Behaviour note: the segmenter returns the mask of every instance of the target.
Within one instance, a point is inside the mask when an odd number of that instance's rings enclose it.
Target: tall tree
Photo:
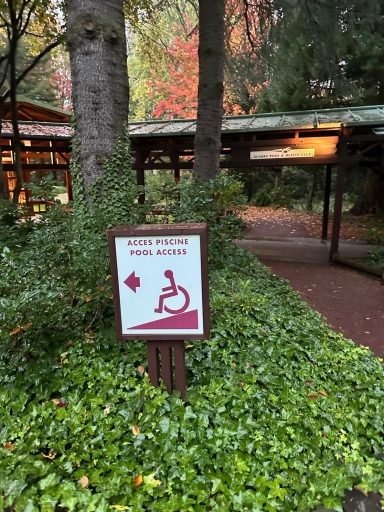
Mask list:
[[[60,30],[56,21],[56,13],[49,0],[8,0],[0,6],[0,35],[4,42],[0,59],[0,106],[9,97],[11,105],[11,119],[13,131],[13,147],[15,158],[16,186],[13,195],[13,202],[18,203],[19,195],[22,187],[23,177],[21,162],[21,142],[18,124],[17,105],[17,92],[20,84],[51,50],[60,44],[61,40]],[[35,47],[21,69],[18,66],[18,53],[22,42],[26,37],[35,40]]]
[[[91,190],[97,183],[102,190],[105,169],[103,163],[113,153],[117,139],[123,136],[128,119],[128,101],[129,91],[128,86],[127,57],[123,0],[68,0],[67,38],[69,47],[73,88],[73,100],[76,122],[78,149],[77,157],[81,168],[84,196],[89,209],[94,208]]]
[[[198,111],[194,149],[195,156],[194,165],[194,174],[201,179],[210,179],[216,176],[219,170],[221,146],[221,130],[223,110],[224,75],[224,16],[225,0],[199,0],[199,47],[198,51],[199,59]]]
[[[265,68],[265,78],[269,83],[262,96],[261,108],[265,111],[292,110],[378,103],[382,101],[384,93],[382,76],[383,68],[383,50],[382,37],[384,22],[384,6],[382,0],[320,0],[313,2],[298,0],[270,0],[273,12],[271,29],[263,47],[263,55],[267,64]]]

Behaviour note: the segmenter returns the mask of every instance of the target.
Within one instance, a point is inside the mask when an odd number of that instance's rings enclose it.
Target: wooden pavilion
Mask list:
[[[69,171],[70,155],[70,141],[73,131],[69,124],[71,116],[68,112],[50,105],[19,97],[17,108],[19,123],[19,129],[22,140],[22,164],[24,185],[18,200],[30,207],[31,215],[47,211],[47,201],[39,199],[33,197],[32,193],[28,188],[28,184],[54,172],[57,181],[66,187],[68,198],[72,198],[71,176]],[[4,185],[7,196],[12,199],[16,183],[16,173],[14,169],[14,158],[13,135],[10,104],[6,102],[0,106],[1,129],[0,134],[1,159],[4,175]]]
[[[330,255],[331,261],[338,250],[342,206],[344,177],[346,169],[353,165],[362,165],[375,168],[382,168],[384,160],[384,105],[370,106],[225,117],[222,126],[222,137],[221,168],[249,169],[268,166],[288,166],[323,165],[325,174],[322,239],[327,238],[332,173],[336,173],[336,189]],[[19,106],[24,117],[20,117],[20,129],[23,140],[23,167],[27,183],[32,173],[63,172],[63,180],[67,187],[68,197],[72,197],[69,168],[71,129],[67,113],[50,107],[46,108],[34,102],[22,102]],[[176,182],[179,178],[181,169],[192,169],[194,156],[194,136],[196,128],[196,119],[184,120],[133,122],[129,125],[134,161],[138,183],[145,185],[145,170],[173,170]],[[1,142],[3,167],[7,177],[10,197],[12,192],[12,127],[6,117],[2,124]],[[34,202],[26,193],[25,200]]]

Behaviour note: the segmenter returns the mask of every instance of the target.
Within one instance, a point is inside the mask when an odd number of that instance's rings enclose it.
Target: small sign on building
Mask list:
[[[305,148],[294,146],[284,146],[286,147],[274,148],[275,149],[267,148],[258,150],[254,150],[250,152],[250,160],[267,159],[278,159],[301,158],[311,158],[315,157],[315,147],[309,147]]]

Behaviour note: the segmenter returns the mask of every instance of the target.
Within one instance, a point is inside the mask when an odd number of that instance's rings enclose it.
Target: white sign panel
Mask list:
[[[287,146],[289,147],[278,148],[271,150],[270,149],[253,151],[250,152],[250,159],[270,159],[293,158],[310,158],[315,156],[315,148],[294,148]]]
[[[201,242],[201,234],[164,234],[146,235],[141,236],[117,236],[113,237],[116,262],[118,291],[119,301],[121,332],[122,337],[163,337],[204,337],[205,329],[204,317]]]

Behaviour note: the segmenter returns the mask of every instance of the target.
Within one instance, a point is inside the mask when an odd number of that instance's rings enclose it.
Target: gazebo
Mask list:
[[[70,142],[73,131],[69,123],[71,116],[68,112],[45,103],[33,101],[23,97],[19,97],[17,108],[20,132],[22,140],[22,156],[23,180],[26,185],[35,178],[40,178],[54,172],[57,181],[66,187],[68,198],[72,198],[71,176],[69,171],[70,155]],[[16,173],[14,169],[14,157],[13,134],[10,104],[6,102],[0,106],[1,129],[0,134],[1,159],[4,175],[4,187],[7,196],[12,199],[16,183]],[[40,213],[47,211],[47,201],[33,198],[31,191],[25,185],[20,194],[19,201],[29,206],[32,214]]]

